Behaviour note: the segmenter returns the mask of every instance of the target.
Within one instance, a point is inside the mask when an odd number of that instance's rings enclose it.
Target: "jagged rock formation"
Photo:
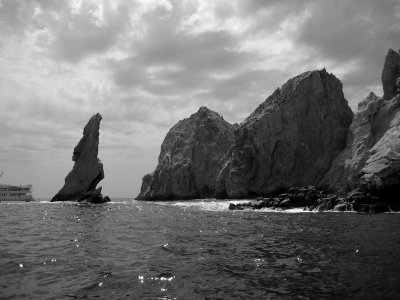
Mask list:
[[[400,86],[397,87],[397,82],[400,77],[400,57],[399,53],[395,52],[394,50],[390,49],[386,57],[382,74],[382,79],[384,94],[382,98],[386,100],[391,99],[399,92],[397,90]]]
[[[101,203],[111,201],[108,197],[102,197],[101,192],[101,187],[96,189],[97,184],[104,178],[103,164],[98,157],[99,134],[100,122],[102,118],[100,114],[98,113],[91,117],[91,118],[83,130],[83,136],[76,147],[74,149],[72,159],[75,162],[73,168],[65,179],[65,184],[57,194],[53,197],[51,201],[81,201],[85,200],[92,203]]]
[[[340,197],[337,195],[328,193],[311,185],[306,187],[295,187],[291,188],[284,193],[279,194],[266,198],[261,198],[261,197],[251,201],[237,204],[230,203],[229,208],[231,210],[238,210],[251,209],[256,210],[265,208],[279,210],[283,210],[295,208],[301,208],[306,211],[354,211],[366,213],[377,213],[388,212],[390,209],[386,203],[379,202],[377,198],[367,194],[354,192],[345,197]]]
[[[155,172],[144,176],[140,194],[136,198],[140,200],[172,200],[214,197],[215,193],[215,184],[218,173],[226,159],[229,150],[233,143],[233,136],[234,126],[225,121],[221,116],[205,107],[201,107],[197,112],[186,119],[179,121],[167,134],[162,144],[157,166]]]
[[[372,93],[359,103],[358,110],[350,127],[346,147],[344,151],[338,155],[322,182],[327,185],[330,190],[343,195],[350,193],[357,193],[363,205],[365,201],[369,202],[371,197],[363,195],[368,193],[390,204],[392,208],[399,206],[395,199],[400,189],[400,95],[396,95],[395,84],[395,77],[399,75],[396,70],[400,71],[399,64],[399,54],[389,49],[382,75],[383,88],[385,93],[383,99]]]
[[[251,208],[256,209],[267,207],[282,209],[305,206],[309,209],[344,211],[351,210],[361,212],[385,212],[391,210],[400,210],[398,198],[400,187],[400,54],[389,49],[382,74],[384,97],[379,97],[372,93],[359,103],[357,113],[354,117],[343,95],[341,82],[326,70],[306,72],[291,79],[269,97],[243,122],[235,128],[204,108],[197,113],[175,125],[164,140],[156,171],[144,177],[139,199],[179,199],[211,197],[214,191],[217,198],[241,198],[267,196],[245,204],[231,205],[231,209]],[[215,130],[206,129],[199,139],[199,128],[205,127],[203,114],[212,116],[206,118]]]
[[[387,169],[395,166],[397,139],[393,139],[396,134],[400,120],[400,103],[398,95],[391,100],[386,101],[372,93],[358,104],[358,110],[349,129],[347,144],[345,150],[339,154],[333,163],[331,168],[324,177],[322,182],[328,185],[330,190],[340,194],[345,194],[354,188],[360,183],[360,177],[365,173],[364,178],[369,178],[369,181],[374,180],[372,175],[379,171],[393,173]],[[392,157],[381,157],[388,155]],[[378,177],[374,179],[378,182]]]
[[[297,186],[316,185],[330,167],[333,160],[345,146],[346,142],[347,131],[352,119],[353,115],[343,94],[341,82],[333,75],[328,73],[324,70],[318,71],[306,72],[291,79],[262,103],[244,122],[240,124],[235,133],[235,142],[230,159],[221,171],[217,181],[217,197],[241,198],[265,195],[279,190]]]

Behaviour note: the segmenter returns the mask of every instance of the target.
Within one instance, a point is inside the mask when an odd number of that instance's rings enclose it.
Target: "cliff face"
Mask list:
[[[143,177],[143,181],[140,193],[136,199],[145,200],[188,199],[214,197],[215,193],[215,184],[218,173],[226,159],[227,154],[233,143],[233,136],[234,126],[225,121],[221,116],[205,107],[201,107],[198,112],[192,115],[188,118],[180,121],[168,132],[162,144],[157,166],[154,172]]]
[[[400,97],[395,89],[396,70],[398,70],[399,54],[389,49],[382,74],[382,81],[385,94],[383,98],[378,97],[372,93],[359,103],[357,112],[350,127],[346,148],[335,160],[331,168],[324,177],[323,182],[330,190],[340,194],[345,194],[356,188],[362,187],[379,195],[381,193],[385,194],[389,191],[397,190],[400,186],[400,144],[399,140],[400,130]],[[389,101],[386,97],[392,97]]]
[[[324,177],[323,183],[328,185],[331,190],[341,194],[345,194],[355,187],[360,181],[361,174],[366,171],[363,170],[368,160],[370,165],[372,163],[371,154],[371,150],[382,138],[387,132],[389,128],[396,127],[398,122],[398,118],[399,104],[398,97],[393,98],[392,100],[386,101],[372,93],[358,104],[358,111],[355,116],[349,130],[346,147],[344,151],[338,155],[329,171]],[[372,168],[368,168],[368,173],[372,172]]]
[[[77,145],[74,149],[72,159],[75,162],[73,168],[65,179],[65,184],[57,194],[53,197],[51,201],[74,201],[90,199],[90,202],[102,202],[104,198],[101,198],[101,188],[96,190],[96,186],[104,177],[103,165],[98,157],[99,135],[100,122],[102,118],[100,114],[93,115],[83,130],[83,136]],[[93,197],[95,193],[97,196]]]
[[[295,186],[316,185],[330,167],[333,160],[345,146],[346,142],[347,131],[352,119],[353,115],[343,95],[341,82],[333,75],[323,70],[304,73],[291,79],[262,103],[238,128],[235,133],[235,141],[230,159],[221,171],[217,181],[217,197],[241,198],[267,194]]]
[[[379,194],[382,193],[387,197],[393,198],[397,198],[400,190],[400,96],[396,96],[388,104],[388,111],[386,123],[387,125],[387,129],[383,135],[374,146],[370,149],[370,155],[360,173],[361,177],[360,180],[362,184],[367,186],[370,190],[375,191]]]

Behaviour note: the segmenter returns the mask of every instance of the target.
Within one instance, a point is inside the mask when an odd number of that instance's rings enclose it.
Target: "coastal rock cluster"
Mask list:
[[[189,118],[181,121],[170,130],[162,145],[158,164],[154,173],[145,176],[138,199],[145,200],[187,199],[213,197],[222,198],[259,198],[246,204],[231,205],[231,209],[270,207],[280,209],[302,206],[312,210],[350,210],[362,212],[380,212],[400,209],[394,196],[400,191],[400,54],[389,49],[382,74],[384,97],[379,97],[372,93],[359,104],[358,111],[354,116],[344,97],[340,80],[325,70],[305,72],[291,79],[269,97],[247,118],[237,126],[229,124],[216,113],[204,108]]]
[[[84,128],[83,132],[83,136],[77,145],[74,149],[72,159],[75,162],[73,168],[65,179],[65,184],[56,195],[52,198],[51,202],[58,201],[84,201],[92,203],[99,203],[110,202],[109,196],[103,197],[101,193],[101,187],[96,188],[97,184],[104,178],[103,164],[98,157],[99,135],[100,122],[103,117],[98,113],[91,117],[91,118]]]

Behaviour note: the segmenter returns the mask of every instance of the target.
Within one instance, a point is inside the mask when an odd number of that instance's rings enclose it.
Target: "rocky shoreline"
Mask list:
[[[229,210],[257,210],[267,208],[277,210],[284,210],[296,208],[301,208],[305,211],[337,211],[339,212],[350,211],[362,213],[382,213],[394,211],[400,211],[400,204],[390,204],[383,202],[377,197],[366,191],[361,188],[354,190],[343,198],[339,196],[317,188],[313,186],[295,187],[291,188],[285,192],[267,197],[259,197],[248,202],[235,204],[230,202]]]

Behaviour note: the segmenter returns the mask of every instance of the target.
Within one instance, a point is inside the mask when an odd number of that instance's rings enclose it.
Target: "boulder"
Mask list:
[[[398,93],[397,89],[396,82],[400,76],[400,54],[390,48],[386,57],[382,74],[383,91],[384,91],[383,99],[388,100],[392,99]]]
[[[338,204],[334,206],[333,211],[350,211],[352,210],[351,205],[350,205],[347,203],[340,203],[342,204]]]
[[[157,166],[154,172],[143,177],[142,187],[140,193],[137,197],[138,200],[170,200],[203,198],[214,197],[216,179],[223,165],[227,160],[227,156],[234,140],[233,134],[235,126],[228,123],[217,113],[205,107],[201,107],[197,112],[186,119],[180,121],[169,130],[162,144]]]
[[[225,163],[218,177],[216,196],[225,195],[230,198],[242,198],[266,195],[295,186],[316,185],[330,167],[333,160],[344,148],[346,144],[347,131],[353,117],[352,111],[343,95],[341,83],[335,76],[324,70],[306,72],[291,79],[262,103],[245,121],[240,124],[235,132],[235,140],[228,163]]]
[[[77,145],[74,149],[72,159],[74,162],[73,168],[65,179],[65,183],[58,193],[53,197],[51,201],[77,201],[89,193],[96,193],[96,186],[104,177],[103,165],[98,157],[99,135],[100,122],[102,118],[100,114],[98,113],[91,117],[91,118],[83,130],[83,136]]]

